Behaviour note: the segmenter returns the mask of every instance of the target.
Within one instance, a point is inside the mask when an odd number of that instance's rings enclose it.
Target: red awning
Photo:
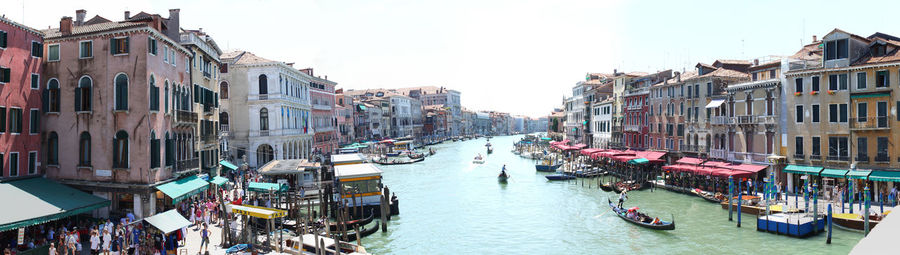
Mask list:
[[[723,168],[750,173],[751,174],[756,173],[765,169],[769,166],[765,165],[749,164],[736,164],[725,162],[711,161],[707,161],[709,162],[703,163],[703,166],[709,166]]]
[[[689,157],[684,157],[675,162],[681,164],[700,165],[704,161],[701,159]]]
[[[647,159],[652,162],[661,162],[661,158],[666,154],[665,152],[647,151],[643,152],[640,152],[636,153],[636,155]]]
[[[585,156],[589,156],[595,153],[604,151],[604,149],[594,148],[589,148],[585,149],[581,149],[580,152],[580,153]]]
[[[576,144],[573,146],[571,147],[574,147],[578,149],[581,149],[587,147],[587,145],[585,144],[578,143],[580,144]]]
[[[636,156],[630,155],[621,155],[617,156],[612,156],[611,159],[621,162],[626,162],[633,159],[639,158],[641,158]]]

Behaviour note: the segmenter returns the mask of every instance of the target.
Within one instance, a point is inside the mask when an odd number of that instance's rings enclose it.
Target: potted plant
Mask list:
[[[810,95],[817,95],[818,93],[818,91],[812,91],[811,90]]]
[[[834,95],[835,93],[835,91],[833,90],[829,90],[826,92],[830,95]]]
[[[803,95],[802,94],[802,92],[795,92],[794,95],[797,96]]]

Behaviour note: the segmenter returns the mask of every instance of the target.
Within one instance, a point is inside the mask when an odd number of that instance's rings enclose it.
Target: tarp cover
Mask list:
[[[220,165],[233,170],[237,170],[238,167],[232,163],[226,160],[221,160],[219,163]]]
[[[213,178],[209,182],[213,184],[221,186],[228,182],[228,179],[220,176],[217,176]]]
[[[841,178],[846,178],[846,173],[847,175],[848,170],[828,169],[823,169],[819,174],[819,175],[824,177]]]
[[[31,178],[0,183],[0,193],[5,206],[11,206],[0,214],[0,232],[44,223],[87,212],[110,205],[110,201],[43,178]]]
[[[872,172],[873,171],[867,170],[856,170],[854,171],[848,171],[847,176],[848,177],[851,179],[867,179]]]
[[[684,157],[676,161],[676,163],[683,164],[700,165],[704,160],[696,158],[688,157]]]
[[[183,199],[206,190],[209,186],[208,182],[196,176],[190,176],[155,187],[161,191],[172,199],[174,204],[176,204]]]
[[[161,231],[167,234],[191,225],[192,224],[175,210],[174,209],[143,219]]]

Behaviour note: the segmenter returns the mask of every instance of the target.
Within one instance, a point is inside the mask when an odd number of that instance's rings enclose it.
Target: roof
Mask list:
[[[700,76],[691,77],[686,79],[682,76],[682,81],[689,80],[705,78],[709,77],[713,77],[736,78],[749,78],[749,74],[738,71],[722,68],[720,68],[713,71]]]
[[[233,170],[237,170],[238,168],[237,166],[230,162],[226,160],[222,160],[218,163],[222,166]]]
[[[163,184],[156,187],[159,191],[161,191],[172,199],[173,204],[176,204],[180,201],[190,196],[201,192],[207,189],[209,185],[208,182],[201,179],[197,176],[193,175],[174,181]]]
[[[747,60],[727,60],[719,59],[721,60],[716,60],[713,64],[714,67],[717,63],[725,65],[751,65],[752,63],[751,61]]]
[[[414,87],[402,88],[392,89],[394,90],[401,93],[407,93],[414,90],[419,90],[423,92],[427,92],[429,94],[439,94],[443,93],[452,92],[450,91],[456,92],[455,90],[444,88],[446,87],[424,86],[420,86],[418,87]]]
[[[373,164],[369,163],[365,163],[361,164],[339,165],[334,167],[335,174],[335,178],[341,179],[361,177],[375,176],[379,176],[384,172]]]
[[[41,30],[42,33],[44,33],[45,39],[51,39],[79,35],[84,35],[131,28],[149,27],[148,23],[140,22],[130,22],[128,21],[114,22],[106,20],[103,22],[98,22],[92,23],[90,22],[99,17],[98,16],[85,23],[85,25],[73,26],[71,35],[63,35],[59,30],[59,28],[53,28]]]
[[[280,175],[295,174],[302,173],[308,170],[318,169],[321,166],[317,163],[310,162],[305,159],[293,159],[289,160],[273,160],[267,163],[257,171],[262,175]]]
[[[265,63],[282,63],[279,61],[275,61],[260,57],[250,52],[246,51],[230,51],[232,52],[226,52],[219,57],[223,60],[228,59],[233,59],[232,61],[228,61],[234,64],[241,64],[245,65]]]
[[[868,42],[871,40],[868,38],[864,37],[851,33],[845,31],[837,28],[835,28],[830,32],[826,34],[823,38],[826,37],[831,34],[834,33],[838,32],[847,34],[851,37],[855,38],[862,41]]]
[[[220,176],[214,176],[209,182],[216,185],[221,186],[225,184],[229,181],[228,179]]]
[[[655,86],[664,86],[671,85],[679,83],[678,78],[680,78],[676,75],[673,75],[672,77],[662,82],[652,85]],[[689,71],[680,74],[681,78],[680,76],[681,81],[684,81],[688,79],[691,79],[697,76],[699,74],[695,71]]]
[[[290,188],[286,186],[288,185],[277,184],[279,183],[256,182],[250,182],[248,186],[248,190],[250,191],[259,192],[270,192],[268,191],[277,192],[283,192],[288,190]]]
[[[352,154],[337,154],[331,155],[331,160],[332,164],[336,165],[353,164],[361,163],[365,161],[366,160],[364,156],[361,154],[356,153]]]
[[[4,23],[32,33],[38,35],[43,36],[44,34],[40,31],[22,24],[18,23],[6,18],[5,16],[0,16],[0,23]]]
[[[14,209],[8,209],[0,213],[0,232],[44,223],[87,212],[110,205],[110,201],[75,189],[55,182],[45,178],[39,177],[0,183],[0,192],[3,196],[4,205],[18,207]]]
[[[191,223],[181,215],[174,209],[161,213],[159,213],[150,217],[143,219],[161,231],[167,234],[191,225]]]

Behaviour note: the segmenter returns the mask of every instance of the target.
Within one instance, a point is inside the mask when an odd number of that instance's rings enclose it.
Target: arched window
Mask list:
[[[128,160],[129,162],[128,153],[128,135],[126,131],[121,130],[116,133],[114,138],[113,151],[113,168],[128,168]]]
[[[48,162],[49,165],[59,165],[58,156],[58,148],[59,144],[58,140],[58,136],[56,132],[51,132],[49,133],[47,142],[48,148],[47,154]]]
[[[154,131],[151,131],[150,138],[150,168],[156,168],[160,167],[160,143],[159,138],[158,140]]]
[[[87,132],[82,132],[80,136],[79,143],[79,166],[91,166],[91,135]]]
[[[115,110],[128,110],[128,80],[127,76],[123,73],[116,75],[114,82],[115,86]]]
[[[259,167],[270,161],[274,159],[274,152],[271,146],[267,144],[263,144],[258,147],[257,152],[257,167]]]
[[[169,86],[168,81],[166,81],[164,89],[164,112],[168,113],[169,111]]]
[[[260,111],[259,115],[260,121],[260,130],[269,130],[268,119],[268,111],[266,108],[262,108]]]
[[[224,81],[220,83],[220,99],[228,99],[228,94],[229,92],[228,87],[228,83]]]
[[[58,80],[52,77],[48,82],[47,89],[45,90],[44,103],[44,108],[45,112],[60,112],[60,89]]]
[[[772,91],[767,91],[766,96],[766,114],[767,116],[771,116],[774,115],[774,99]]]
[[[170,136],[169,132],[166,132],[165,137],[165,164],[166,166],[170,166],[174,164],[174,150],[175,148],[173,140]]]
[[[220,123],[220,130],[223,131],[229,131],[229,124],[228,113],[226,112],[221,112],[219,117]]]
[[[78,86],[75,90],[75,112],[90,112],[92,103],[92,79],[87,76],[83,76],[79,81]]]
[[[752,91],[746,94],[746,103],[745,101],[746,107],[746,111],[747,111],[746,115],[750,116],[754,115],[753,112],[753,98]]]
[[[259,78],[259,94],[267,94],[267,76],[264,74],[260,74],[258,80]]]
[[[155,80],[155,79],[153,75],[151,75],[149,81],[149,106],[151,111],[159,111],[159,89],[157,85],[156,87]]]

